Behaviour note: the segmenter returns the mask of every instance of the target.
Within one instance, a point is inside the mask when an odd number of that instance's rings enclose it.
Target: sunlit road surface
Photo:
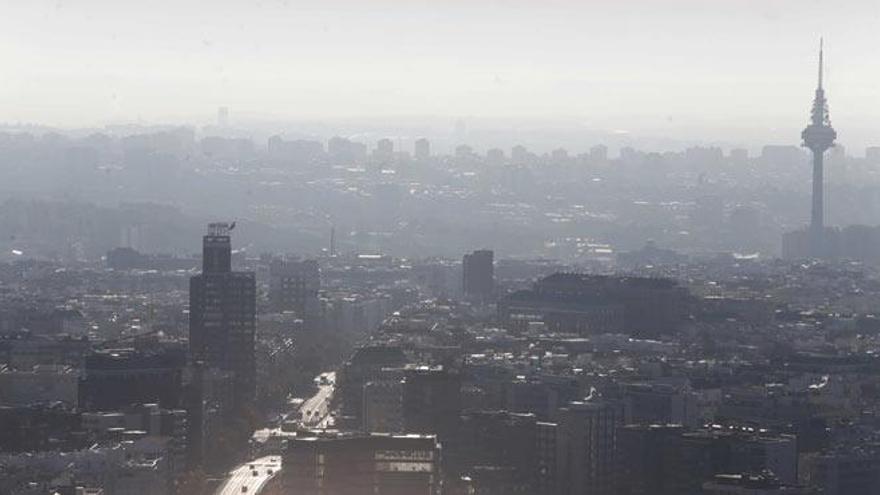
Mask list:
[[[336,376],[335,372],[329,372],[322,375],[326,377],[326,381],[320,383],[318,392],[304,403],[300,409],[301,413],[301,421],[304,426],[321,428],[326,427],[329,420],[330,407],[335,388],[335,380]]]
[[[243,464],[230,472],[227,479],[221,487],[217,490],[216,495],[232,495],[253,494],[259,494],[265,486],[281,469],[281,458],[278,456],[267,456]],[[253,475],[256,470],[257,475]]]

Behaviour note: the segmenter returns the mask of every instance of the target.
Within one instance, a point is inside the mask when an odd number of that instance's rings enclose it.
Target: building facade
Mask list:
[[[233,390],[235,409],[245,409],[255,397],[256,371],[254,350],[256,318],[256,286],[254,273],[233,271],[231,267],[231,242],[229,232],[233,226],[223,223],[209,224],[209,233],[203,237],[203,272],[190,279],[190,350],[192,360],[233,374]]]

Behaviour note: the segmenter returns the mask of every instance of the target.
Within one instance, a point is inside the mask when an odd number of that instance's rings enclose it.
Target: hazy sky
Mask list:
[[[151,122],[207,121],[221,104],[229,106],[233,113],[285,119],[410,116],[565,117],[591,127],[677,134],[697,133],[704,139],[757,139],[778,130],[783,136],[805,124],[815,79],[816,44],[820,34],[826,37],[828,68],[827,81],[832,119],[843,141],[861,146],[880,139],[880,1],[743,0],[545,0],[523,1],[449,0],[250,1],[3,0],[0,18],[0,121],[76,126],[141,119]]]

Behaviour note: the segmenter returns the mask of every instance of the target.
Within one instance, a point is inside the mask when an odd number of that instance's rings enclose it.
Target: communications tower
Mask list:
[[[831,126],[829,113],[823,85],[823,44],[820,38],[819,62],[818,67],[818,84],[816,89],[811,112],[811,122],[802,132],[803,145],[812,151],[813,160],[812,205],[811,211],[810,238],[810,249],[813,256],[821,256],[825,253],[824,198],[824,163],[823,159],[825,151],[832,147],[837,136],[836,132]]]

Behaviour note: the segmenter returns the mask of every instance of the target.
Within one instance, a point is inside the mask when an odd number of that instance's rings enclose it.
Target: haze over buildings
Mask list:
[[[790,142],[802,110],[802,97],[812,89],[806,77],[815,51],[809,41],[824,35],[834,49],[829,59],[827,84],[835,93],[835,113],[840,122],[849,122],[846,144],[862,149],[879,130],[874,116],[880,112],[875,81],[880,75],[864,48],[876,44],[877,4],[867,0],[844,2],[780,0],[769,2],[675,0],[661,3],[645,0],[622,4],[560,0],[548,1],[415,2],[335,0],[317,3],[291,0],[250,3],[228,2],[162,1],[148,5],[94,0],[73,3],[43,0],[9,3],[0,25],[5,78],[0,93],[3,121],[40,123],[73,127],[137,121],[156,123],[215,122],[216,107],[229,107],[229,122],[327,120],[330,124],[357,117],[423,125],[433,116],[449,120],[466,117],[469,129],[585,129],[705,142],[722,141],[753,146],[769,142]]]
[[[880,490],[880,149],[877,64],[873,63],[878,6],[865,2],[599,1],[293,1],[135,4],[61,1],[10,5],[0,23],[0,122],[0,247],[0,495],[155,495],[535,495],[878,494]]]

